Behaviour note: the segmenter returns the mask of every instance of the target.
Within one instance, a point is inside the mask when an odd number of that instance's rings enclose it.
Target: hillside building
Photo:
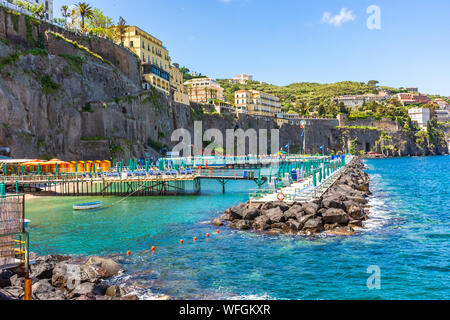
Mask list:
[[[128,26],[123,41],[123,45],[133,51],[140,59],[142,64],[144,80],[148,83],[167,94],[170,92],[170,72],[171,60],[167,48],[163,46],[163,42],[150,34],[135,26]]]
[[[430,110],[427,108],[410,108],[408,112],[410,117],[412,121],[417,123],[419,127],[423,130],[427,130],[427,125],[430,120]]]
[[[207,103],[214,100],[225,100],[223,92],[224,92],[223,88],[218,84],[218,82],[210,78],[204,77],[206,78],[196,78],[185,82],[184,84],[187,88],[188,93],[190,101],[198,103]]]
[[[259,91],[255,90],[240,90],[235,92],[235,104],[237,113],[247,113],[250,115],[258,116],[275,118],[277,114],[281,113],[281,106],[280,99],[273,95]]]

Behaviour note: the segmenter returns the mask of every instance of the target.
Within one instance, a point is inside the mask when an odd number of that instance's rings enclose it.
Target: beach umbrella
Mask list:
[[[58,173],[58,163],[55,163],[55,175],[59,174]]]
[[[25,166],[21,165],[21,174],[24,175],[24,167]]]
[[[4,175],[7,175],[7,165],[5,162],[4,167]]]
[[[4,183],[2,182],[0,185],[0,196],[5,196],[6,194],[6,188]]]
[[[41,167],[39,163],[38,165],[38,175],[42,174],[41,173]]]
[[[19,191],[19,185],[17,180],[15,184],[16,192],[17,194]]]
[[[313,171],[313,184],[315,188],[317,186],[316,173],[317,172]]]
[[[87,163],[88,162],[84,161],[84,172],[87,172]]]

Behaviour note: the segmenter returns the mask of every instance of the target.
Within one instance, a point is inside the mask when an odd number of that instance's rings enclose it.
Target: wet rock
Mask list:
[[[283,212],[280,208],[281,207],[275,207],[277,208],[270,209],[264,212],[264,215],[269,218],[269,224],[284,222],[286,221],[286,219]]]
[[[260,231],[264,231],[270,229],[270,225],[269,224],[270,220],[268,217],[264,216],[258,216],[260,217],[256,218],[253,224],[253,228],[256,230]]]
[[[324,227],[325,231],[328,231],[333,230],[340,227],[341,225],[337,223],[333,223],[335,224],[325,224]]]
[[[364,226],[363,221],[359,220],[353,220],[349,222],[349,226],[353,227],[354,228],[363,228]]]
[[[225,221],[230,221],[234,220],[232,219],[230,214],[228,213],[226,213],[219,217],[220,220]]]
[[[240,206],[237,206],[230,208],[230,219],[234,220],[238,219],[242,219],[243,218],[243,214],[246,208],[242,205],[238,205]]]
[[[106,291],[105,295],[111,297],[119,297],[126,296],[127,294],[127,292],[121,287],[117,285],[113,285],[115,286],[110,286]]]
[[[323,231],[324,230],[322,218],[318,217],[314,218],[312,218],[307,221],[304,225],[303,230],[304,231],[312,233],[319,233]]]
[[[351,205],[351,206],[347,208],[347,212],[350,218],[351,218],[354,220],[362,220],[364,219],[364,215],[362,210],[360,206],[356,205]]]
[[[363,205],[368,203],[369,201],[366,199],[362,197],[356,196],[349,196],[348,199],[352,201],[356,202],[360,204],[364,204]]]
[[[271,225],[271,229],[276,229],[283,230],[283,231],[287,228],[288,228],[286,224],[284,223],[275,223]],[[289,228],[288,230],[290,230]]]
[[[342,224],[346,224],[349,222],[349,218],[347,213],[344,210],[340,209],[329,209],[323,214],[323,218],[326,224],[332,224],[337,223]]]
[[[241,220],[236,223],[235,228],[241,230],[246,230],[251,229],[252,225],[253,224],[249,221],[245,220]]]
[[[214,226],[219,227],[223,226],[224,225],[222,221],[223,220],[218,219],[214,219],[212,223]]]
[[[98,257],[91,257],[86,263],[87,266],[91,265],[99,267],[99,268],[95,270],[100,276],[103,279],[107,279],[111,277],[119,275],[123,270],[123,268],[117,263],[114,260],[106,258]]]
[[[290,220],[285,224],[290,228],[291,232],[295,233],[299,231],[301,231],[302,227],[303,227],[298,221],[294,220]]]
[[[250,208],[245,210],[244,210],[242,215],[242,219],[246,220],[250,220],[250,221],[254,220],[261,214],[259,210],[256,208]]]
[[[298,220],[300,226],[298,230],[303,229],[303,228],[308,221],[314,217],[314,215],[306,215],[302,217]]]
[[[297,219],[298,215],[299,216],[301,217],[304,213],[303,209],[301,205],[295,204],[297,205],[293,205],[290,209],[285,212],[284,213],[286,220],[293,219]]]
[[[332,230],[327,231],[327,234],[333,235],[337,235],[348,236],[354,235],[355,232],[353,228],[349,226],[341,226]]]

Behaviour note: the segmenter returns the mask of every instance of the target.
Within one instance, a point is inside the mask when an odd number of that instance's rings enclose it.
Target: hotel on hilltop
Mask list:
[[[281,106],[280,99],[275,96],[261,91],[253,90],[239,90],[235,92],[235,104],[237,113],[243,113],[256,116],[269,117],[274,118],[277,114],[281,113]]]
[[[185,104],[189,104],[189,100],[186,89],[183,84],[183,76],[179,69],[171,65],[171,60],[168,49],[164,46],[162,41],[136,26],[128,26],[124,35],[122,44],[134,52],[139,57],[142,64],[142,69],[144,80],[144,84],[151,85],[169,95],[172,93],[174,101]]]

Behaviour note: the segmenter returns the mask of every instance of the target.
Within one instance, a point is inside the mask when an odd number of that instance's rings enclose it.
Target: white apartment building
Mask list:
[[[249,81],[253,81],[253,77],[252,75],[242,74],[240,75],[238,75],[231,79],[230,82],[235,83],[244,84],[248,82]]]
[[[218,83],[218,82],[210,78],[197,78],[189,80],[184,83],[188,91],[190,101],[198,103],[207,103],[214,100],[219,100],[223,101],[224,99],[223,89]]]
[[[427,129],[427,124],[429,120],[430,122],[430,110],[427,108],[413,108],[408,111],[410,117],[413,122],[416,122],[421,129],[426,131]]]

